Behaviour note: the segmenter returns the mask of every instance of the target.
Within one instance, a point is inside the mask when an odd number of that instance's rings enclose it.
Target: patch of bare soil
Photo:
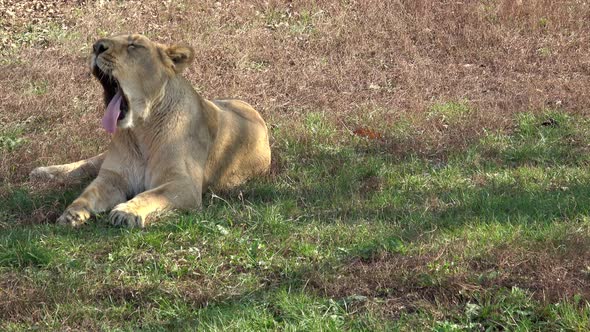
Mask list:
[[[478,258],[463,262],[456,262],[453,266],[454,270],[441,273],[437,268],[453,260],[428,255],[420,256],[406,256],[395,254],[385,254],[377,256],[370,260],[356,259],[350,261],[339,270],[329,275],[314,274],[310,278],[310,285],[323,295],[339,299],[354,299],[360,296],[373,299],[380,299],[379,309],[388,314],[396,316],[401,312],[410,312],[418,308],[441,306],[450,308],[473,300],[474,293],[493,292],[503,288],[519,287],[532,293],[534,298],[544,303],[555,303],[577,294],[586,300],[590,299],[590,275],[588,269],[590,254],[588,247],[568,246],[568,250],[560,253],[544,251],[526,251],[512,248],[501,248],[495,249]]]
[[[39,321],[42,319],[44,307],[47,303],[49,299],[45,292],[41,289],[27,285],[27,280],[16,275],[4,274],[0,280],[0,321]]]
[[[443,303],[450,306],[459,304],[465,298],[461,291],[479,289],[480,287],[472,283],[467,283],[459,278],[449,277],[439,280],[434,280],[430,275],[427,267],[428,263],[432,261],[432,257],[418,256],[384,255],[370,260],[354,259],[342,268],[329,276],[325,275],[311,275],[309,285],[325,296],[338,299],[351,299],[353,305],[364,305],[364,301],[355,304],[354,298],[377,298],[381,300],[380,310],[392,316],[397,316],[402,312],[411,312],[430,304]]]
[[[566,298],[570,298],[575,295],[579,295],[586,300],[590,300],[590,272],[588,264],[590,260],[590,251],[585,241],[585,247],[571,247],[565,252],[558,253],[538,252],[521,252],[507,248],[495,250],[477,260],[469,262],[470,269],[482,275],[494,275],[494,278],[483,278],[480,284],[484,287],[505,287],[509,288],[513,286],[529,290],[538,300],[548,303],[555,303]]]

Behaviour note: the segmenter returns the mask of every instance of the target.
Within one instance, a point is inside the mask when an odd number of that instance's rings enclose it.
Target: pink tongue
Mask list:
[[[122,98],[122,94],[119,92],[117,92],[108,105],[105,113],[102,120],[102,125],[106,130],[107,132],[111,133],[111,134],[115,132],[118,118],[120,113],[120,107]]]

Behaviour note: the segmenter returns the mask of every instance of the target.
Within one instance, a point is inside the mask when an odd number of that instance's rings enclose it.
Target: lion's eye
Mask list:
[[[144,47],[143,45],[134,43],[130,43],[129,45],[128,43],[128,49],[130,50],[135,49],[139,49]]]

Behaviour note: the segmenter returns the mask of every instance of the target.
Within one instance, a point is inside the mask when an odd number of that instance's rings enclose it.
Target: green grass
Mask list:
[[[108,227],[101,215],[79,230],[49,224],[31,225],[25,222],[34,211],[61,211],[80,190],[37,194],[31,189],[15,187],[0,203],[4,221],[0,220],[0,297],[0,325],[4,330],[77,328],[82,329],[132,330],[138,327],[148,330],[266,331],[353,331],[429,330],[433,331],[510,330],[583,331],[590,325],[590,310],[587,289],[590,268],[583,259],[590,256],[590,178],[586,148],[590,127],[586,120],[555,111],[521,115],[514,119],[515,129],[512,133],[489,133],[463,152],[451,154],[444,163],[417,157],[402,158],[379,152],[378,142],[350,136],[325,120],[323,113],[310,113],[297,131],[274,130],[275,156],[280,161],[278,174],[250,182],[239,191],[205,195],[203,210],[170,214],[143,231]],[[472,112],[461,103],[433,107],[433,112],[451,120]],[[579,283],[554,283],[546,260],[579,279]],[[549,118],[554,119],[550,125],[541,125]]]
[[[465,118],[472,113],[472,109],[468,105],[466,101],[462,101],[460,102],[456,102],[438,103],[433,105],[430,109],[428,113],[428,118],[433,119],[437,119],[444,123],[453,124],[458,122]]]
[[[10,152],[14,150],[27,141],[24,137],[26,123],[14,123],[12,124],[2,124],[2,127],[0,127],[0,153],[5,153]]]
[[[0,39],[4,39],[10,41],[9,47],[0,50],[0,64],[5,65],[21,63],[22,59],[17,56],[20,48],[29,46],[38,47],[46,47],[52,43],[62,42],[67,40],[71,40],[78,37],[77,32],[69,31],[60,24],[52,22],[25,25],[16,34],[9,31],[0,30]]]
[[[47,93],[49,89],[49,82],[45,80],[41,80],[39,81],[34,81],[29,84],[29,91],[31,94],[38,95],[43,95]]]

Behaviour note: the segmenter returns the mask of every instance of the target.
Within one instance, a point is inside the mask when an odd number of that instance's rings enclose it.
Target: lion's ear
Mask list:
[[[173,68],[176,73],[180,73],[193,61],[194,57],[194,51],[192,47],[180,45],[174,45],[166,48],[165,51],[166,55],[169,57],[173,64]]]

